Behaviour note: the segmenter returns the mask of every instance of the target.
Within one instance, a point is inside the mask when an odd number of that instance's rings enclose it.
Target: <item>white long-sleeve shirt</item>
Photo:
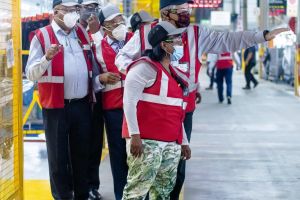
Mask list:
[[[133,67],[127,75],[125,82],[123,102],[124,106],[124,112],[127,122],[129,133],[131,135],[140,134],[137,117],[137,105],[140,99],[145,88],[153,85],[156,79],[157,73],[148,63],[143,62],[139,62]],[[188,145],[188,142],[184,127],[183,128],[183,145]]]
[[[266,42],[262,31],[258,32],[252,31],[230,32],[218,32],[214,31],[202,26],[199,26],[199,35],[198,46],[199,52],[198,57],[200,60],[203,53],[211,53],[218,54],[226,52],[231,52],[252,46],[256,44]],[[118,68],[120,72],[125,73],[128,66],[132,61],[137,59],[137,58],[141,57],[141,47],[140,34],[138,29],[134,34],[134,35],[130,40],[117,55],[115,63]]]
[[[210,72],[211,72],[215,66],[217,61],[218,61],[218,56],[219,55],[210,53],[207,55],[208,69]]]
[[[64,99],[74,99],[81,98],[85,97],[88,93],[88,73],[87,66],[83,52],[82,48],[78,42],[78,38],[75,30],[74,29],[68,34],[63,31],[57,24],[53,19],[51,25],[58,40],[64,47]],[[31,42],[29,58],[27,63],[26,70],[26,75],[29,80],[33,81],[37,81],[41,78],[48,68],[52,62],[47,60],[44,54],[40,43],[36,36],[35,36]]]

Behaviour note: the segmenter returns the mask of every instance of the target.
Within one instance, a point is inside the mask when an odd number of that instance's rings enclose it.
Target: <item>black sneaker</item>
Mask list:
[[[213,90],[213,87],[207,87],[206,90]]]
[[[259,83],[257,81],[254,85],[254,89],[255,88],[257,87]]]
[[[230,106],[232,104],[231,99],[231,97],[229,97],[227,98],[227,102]]]
[[[249,90],[252,89],[248,86],[241,88],[245,90]]]
[[[89,193],[89,200],[101,200],[102,198],[101,194],[99,193],[97,189],[91,189]]]

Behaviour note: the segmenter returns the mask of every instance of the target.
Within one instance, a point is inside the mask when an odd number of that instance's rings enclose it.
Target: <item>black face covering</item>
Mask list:
[[[88,19],[92,14],[96,16],[97,18],[99,15],[99,13],[96,9],[92,8],[94,9],[89,8],[85,8],[81,10],[80,13],[80,19],[87,22]]]
[[[189,26],[190,24],[190,13],[188,12],[184,12],[176,14],[178,15],[178,21],[175,21],[177,27],[180,28],[184,28]]]

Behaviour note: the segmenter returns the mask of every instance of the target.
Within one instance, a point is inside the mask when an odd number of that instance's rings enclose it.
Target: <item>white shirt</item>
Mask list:
[[[127,124],[130,135],[140,134],[137,117],[137,106],[138,102],[141,98],[144,89],[153,85],[156,79],[157,73],[148,63],[142,62],[138,62],[140,63],[135,64],[127,75],[125,82],[123,102],[124,106],[124,113],[126,117]],[[186,133],[183,126],[183,141],[182,145],[189,145],[187,138]]]
[[[54,19],[51,24],[58,41],[64,48],[64,98],[69,99],[84,98],[88,93],[88,73],[87,66],[83,52],[82,48],[79,44],[77,35],[74,29],[68,34],[63,31],[57,24]],[[30,51],[28,62],[26,68],[26,75],[28,79],[34,81],[38,81],[46,71],[50,65],[51,61],[47,61],[46,57],[44,54],[40,43],[36,36],[35,36],[31,42]]]
[[[210,72],[212,71],[215,66],[215,65],[218,60],[218,55],[216,54],[209,53],[207,56],[207,62],[209,62],[208,68]]]

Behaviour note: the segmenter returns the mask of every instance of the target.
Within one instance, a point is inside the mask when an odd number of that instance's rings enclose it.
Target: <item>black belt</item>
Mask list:
[[[88,95],[82,98],[74,99],[65,99],[64,102],[65,105],[70,104],[77,102],[87,102],[89,100],[89,96]]]

